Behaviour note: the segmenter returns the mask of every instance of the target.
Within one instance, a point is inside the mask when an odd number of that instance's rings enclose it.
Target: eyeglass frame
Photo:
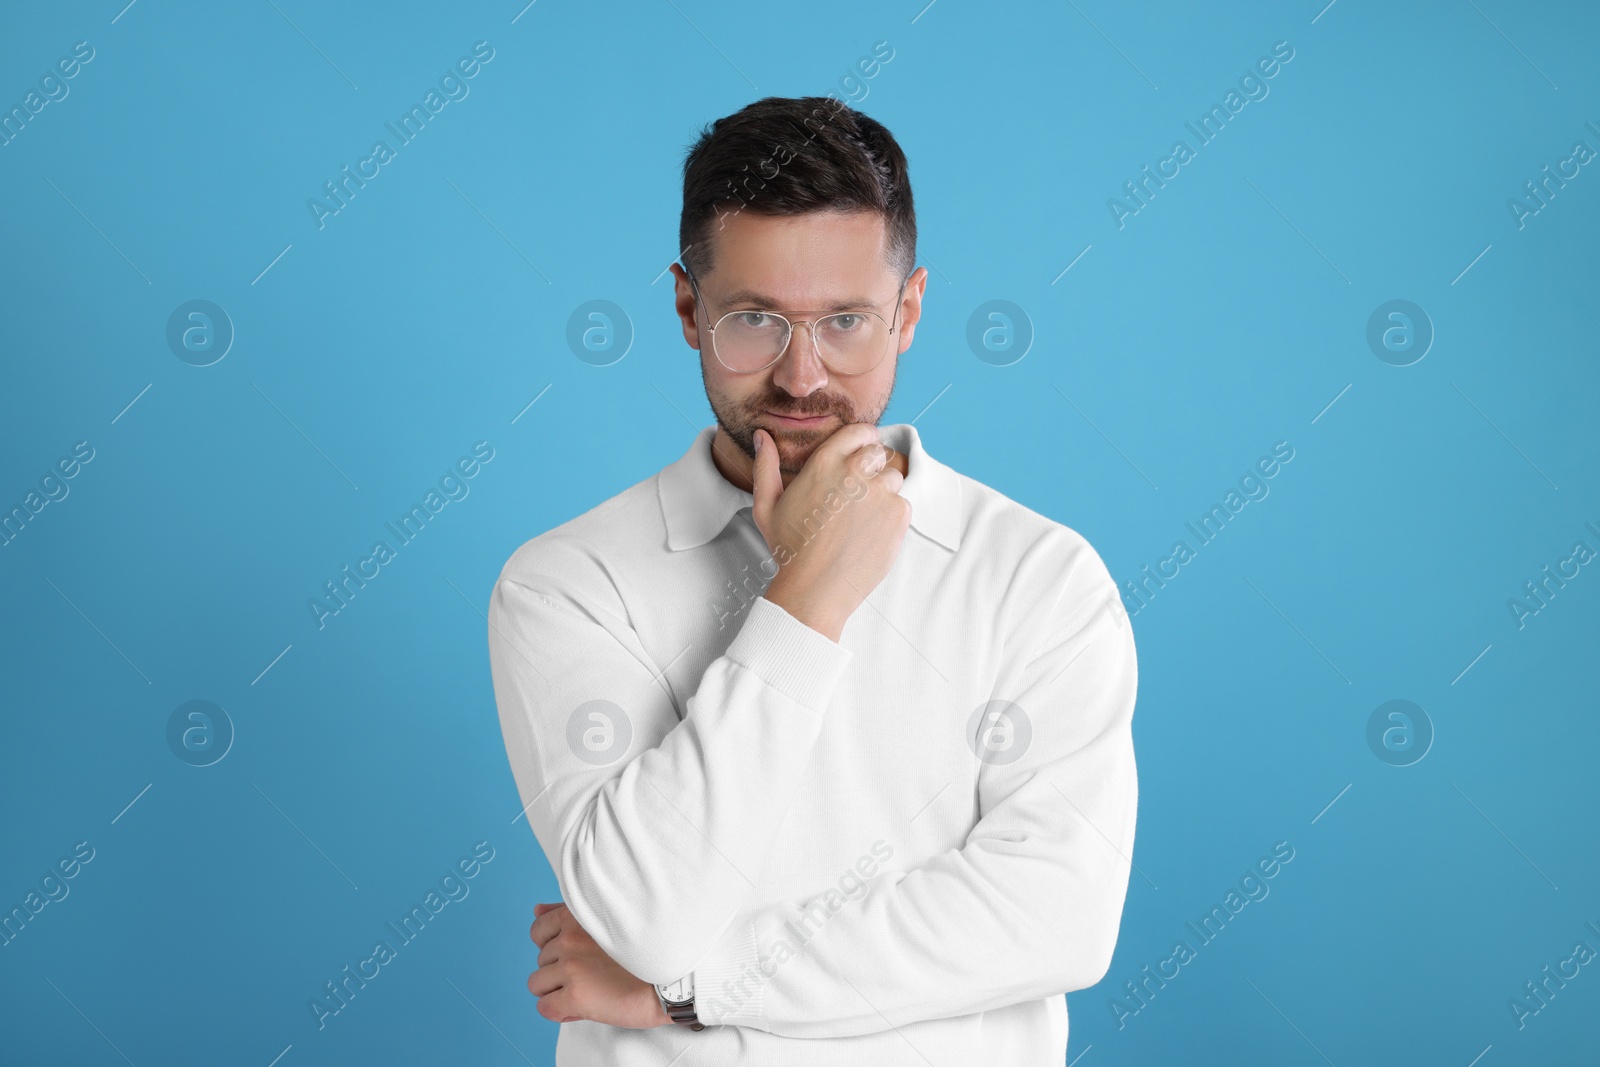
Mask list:
[[[881,366],[890,346],[887,342],[884,351],[873,365],[865,370],[849,373],[836,370],[823,356],[816,338],[816,323],[821,320],[847,314],[862,314],[858,311],[840,311],[821,316],[817,319],[791,319],[779,312],[750,307],[730,309],[705,329],[710,333],[714,357],[723,368],[734,374],[754,374],[768,369],[780,361],[788,350],[796,325],[803,324],[809,327],[813,350],[819,360],[831,373],[846,377],[855,377],[869,373]],[[731,315],[751,312],[770,315],[786,322],[786,334],[776,356],[766,365],[747,371],[735,370],[722,361],[716,349],[715,333],[718,326]],[[905,290],[914,271],[904,277],[895,301],[895,312],[893,320],[889,325],[888,341],[897,336],[899,316]],[[698,303],[710,323],[709,311],[699,290],[697,280],[686,264],[682,264]],[[881,315],[871,309],[867,311],[882,320]]]

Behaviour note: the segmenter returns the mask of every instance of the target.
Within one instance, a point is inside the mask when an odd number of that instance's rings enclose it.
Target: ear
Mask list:
[[[912,344],[916,324],[919,320],[928,274],[926,267],[919,267],[912,274],[907,282],[898,312],[900,324],[898,332],[899,342],[896,354],[903,354]]]
[[[676,311],[681,321],[685,342],[693,349],[699,350],[701,346],[698,324],[698,304],[687,274],[679,264],[673,263],[670,268],[675,278],[674,302]]]

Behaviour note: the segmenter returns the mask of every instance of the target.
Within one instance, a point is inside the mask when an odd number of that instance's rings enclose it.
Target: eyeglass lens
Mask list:
[[[862,373],[875,367],[887,350],[890,326],[876,313],[862,311],[839,313],[820,318],[809,326],[821,358],[831,369],[844,374]],[[755,311],[735,311],[721,317],[712,333],[718,359],[734,371],[762,369],[777,360],[788,343],[792,327],[785,318],[774,313]]]

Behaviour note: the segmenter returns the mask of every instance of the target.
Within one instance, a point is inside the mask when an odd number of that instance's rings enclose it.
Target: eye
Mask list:
[[[852,313],[846,313],[830,317],[830,324],[835,332],[854,332],[859,330],[864,320],[864,316]]]
[[[735,312],[732,319],[733,324],[741,328],[752,330],[774,328],[780,320],[770,314],[758,311]]]

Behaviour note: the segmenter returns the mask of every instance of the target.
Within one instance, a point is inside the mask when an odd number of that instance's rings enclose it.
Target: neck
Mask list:
[[[753,492],[753,474],[754,460],[743,451],[719,425],[712,440],[712,457],[716,467],[727,481],[746,492]],[[908,475],[908,455],[885,445],[889,450],[888,465],[894,467],[904,476]],[[784,470],[781,474],[783,488],[787,488],[796,475]]]

